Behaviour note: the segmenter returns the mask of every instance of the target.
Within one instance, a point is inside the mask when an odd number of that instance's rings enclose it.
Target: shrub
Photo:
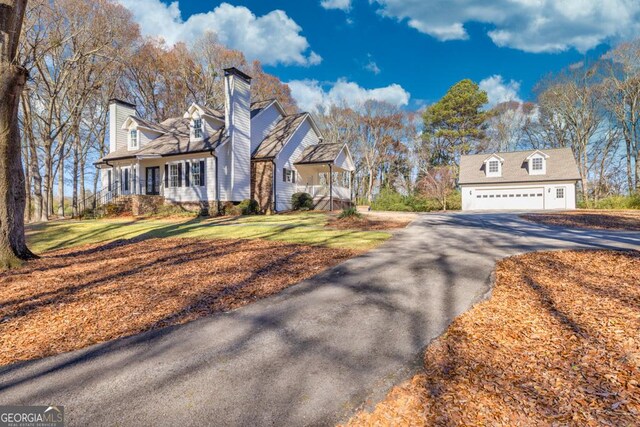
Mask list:
[[[303,192],[299,192],[292,195],[292,210],[309,210],[313,209],[313,197],[308,193]]]
[[[356,207],[347,207],[349,208],[344,208],[337,218],[341,219],[360,218],[363,216],[358,212]]]
[[[434,197],[426,197],[419,195],[409,195],[405,196],[391,189],[385,188],[380,192],[371,205],[371,210],[388,211],[413,212],[426,212],[442,210],[442,203]],[[455,191],[447,197],[447,210],[461,210],[461,192]]]
[[[260,208],[259,204],[256,200],[252,199],[244,199],[237,207],[242,215],[252,215],[260,213]]]
[[[640,194],[637,193],[629,196],[616,195],[607,197],[602,199],[595,203],[588,203],[586,207],[592,207],[596,209],[640,209]]]
[[[242,215],[242,213],[241,209],[232,202],[228,202],[223,203],[223,207],[224,215],[231,216],[237,216]]]

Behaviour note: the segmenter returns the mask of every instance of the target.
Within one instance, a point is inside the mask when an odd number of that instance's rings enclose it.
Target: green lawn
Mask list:
[[[180,237],[218,239],[263,239],[350,249],[365,250],[379,245],[390,237],[390,233],[375,231],[329,230],[325,226],[328,216],[322,213],[306,213],[304,214],[242,217],[238,218],[201,218],[154,220],[148,219],[139,220],[127,219],[73,221],[60,221],[30,225],[27,228],[27,238],[31,249],[36,253],[42,253],[47,251],[85,244],[96,243],[142,236],[146,238],[167,237]]]

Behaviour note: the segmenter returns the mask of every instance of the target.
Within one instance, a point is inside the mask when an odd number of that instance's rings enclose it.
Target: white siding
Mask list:
[[[217,149],[216,152],[218,159],[219,172],[218,174],[220,194],[220,201],[234,201],[231,197],[231,150],[232,146],[230,142],[227,142]]]
[[[121,129],[123,124],[130,115],[135,117],[136,113],[135,109],[115,102],[112,102],[109,106],[109,118],[110,122],[109,126],[109,130],[110,152],[113,152],[119,149],[127,149],[128,143],[128,139],[127,130]]]
[[[277,107],[273,103],[272,105],[258,114],[251,122],[251,153],[255,152],[260,143],[265,139],[268,134],[282,117]]]
[[[145,193],[146,189],[145,181],[146,177],[146,167],[160,167],[160,194],[164,196],[166,200],[173,202],[192,202],[207,201],[212,202],[216,200],[216,187],[215,158],[205,153],[200,153],[189,156],[155,159],[145,159],[140,162],[139,179],[139,184],[143,194]],[[205,161],[205,186],[192,186],[186,187],[184,177],[185,162],[198,162],[202,160]],[[165,187],[165,164],[177,164],[182,163],[183,172],[182,183],[182,187]]]
[[[275,160],[276,166],[274,173],[276,185],[276,202],[275,211],[282,211],[291,209],[291,197],[297,190],[297,184],[289,183],[283,181],[283,168],[286,168],[295,170],[293,163],[298,160],[306,147],[320,143],[317,135],[310,125],[309,120],[305,120],[278,155]]]
[[[251,155],[251,130],[250,107],[251,88],[250,83],[235,75],[229,75],[225,77],[228,108],[227,112],[229,125],[228,129],[231,148],[229,163],[231,177],[230,186],[230,200],[235,201],[241,201],[250,197]],[[228,163],[221,163],[222,166]]]
[[[149,143],[163,134],[159,133],[161,132],[157,132],[138,128],[138,137],[139,139],[138,144],[138,149],[142,148]]]
[[[576,186],[575,182],[561,181],[557,182],[537,182],[514,184],[461,185],[462,199],[462,210],[522,210],[543,209],[547,210],[558,209],[576,209]],[[560,199],[555,196],[558,188],[564,189],[564,198]],[[520,194],[520,197],[503,197],[512,193],[516,195]],[[530,194],[537,194],[532,200]],[[541,191],[543,196],[538,198]],[[529,195],[524,198],[524,194]]]

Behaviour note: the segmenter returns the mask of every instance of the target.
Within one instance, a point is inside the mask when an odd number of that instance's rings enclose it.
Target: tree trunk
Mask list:
[[[64,150],[61,150],[58,171],[58,192],[59,204],[57,213],[59,218],[65,218],[65,195],[64,188],[65,184],[64,177]]]
[[[72,195],[72,216],[77,219],[78,216],[78,183],[79,161],[79,150],[78,146],[79,142],[77,140],[74,144],[73,155],[73,160]]]
[[[21,67],[1,61],[0,66],[0,210],[0,268],[9,268],[19,266],[22,260],[27,260],[35,257],[26,246],[24,223],[24,211],[26,202],[25,187],[25,179],[21,157],[21,142],[18,124],[19,99],[27,78],[27,71]]]
[[[25,217],[25,221],[31,222],[32,216],[32,208],[31,187],[30,164],[30,158],[29,145],[25,142],[23,145],[23,150],[24,162],[27,166],[23,168],[25,176],[25,192],[26,198]]]
[[[85,178],[85,160],[81,158],[79,165],[79,180],[80,192],[80,196],[79,207],[81,213],[86,209],[85,203],[86,199]]]

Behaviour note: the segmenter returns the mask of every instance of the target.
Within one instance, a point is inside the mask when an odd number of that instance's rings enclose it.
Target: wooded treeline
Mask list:
[[[560,73],[546,76],[535,88],[536,102],[506,102],[487,109],[488,95],[470,80],[464,80],[452,86],[442,99],[426,108],[421,114],[408,112],[377,102],[370,102],[357,109],[335,107],[320,116],[330,140],[347,140],[357,161],[357,195],[364,202],[371,201],[375,193],[385,188],[398,193],[436,199],[444,208],[446,198],[454,191],[460,156],[467,154],[566,147],[571,147],[577,162],[581,178],[579,197],[584,205],[593,205],[606,196],[637,193],[640,189],[640,40],[620,44],[592,63],[572,64]]]
[[[236,66],[254,77],[252,91],[254,100],[277,98],[289,113],[298,111],[287,85],[263,71],[260,62],[248,62],[242,53],[222,46],[211,32],[188,44],[167,45],[161,40],[143,38],[129,11],[113,0],[31,0],[28,5],[17,59],[30,72],[21,103],[22,152],[27,196],[26,218],[31,221],[44,221],[67,214],[77,215],[84,207],[82,202],[99,188],[93,162],[107,152],[108,104],[110,98],[120,98],[135,103],[141,117],[158,122],[182,114],[192,101],[214,108],[223,108],[223,68]],[[487,111],[487,94],[469,79],[456,83],[440,101],[419,112],[411,112],[383,102],[369,101],[357,106],[336,105],[315,115],[328,142],[347,142],[356,162],[356,195],[360,201],[370,202],[384,187],[403,194],[416,194],[442,201],[454,190],[459,155],[480,152],[571,146],[580,167],[583,200],[597,200],[610,194],[635,192],[640,188],[640,41],[617,46],[593,64],[574,64],[558,75],[547,76],[537,87],[535,103],[507,102]]]

